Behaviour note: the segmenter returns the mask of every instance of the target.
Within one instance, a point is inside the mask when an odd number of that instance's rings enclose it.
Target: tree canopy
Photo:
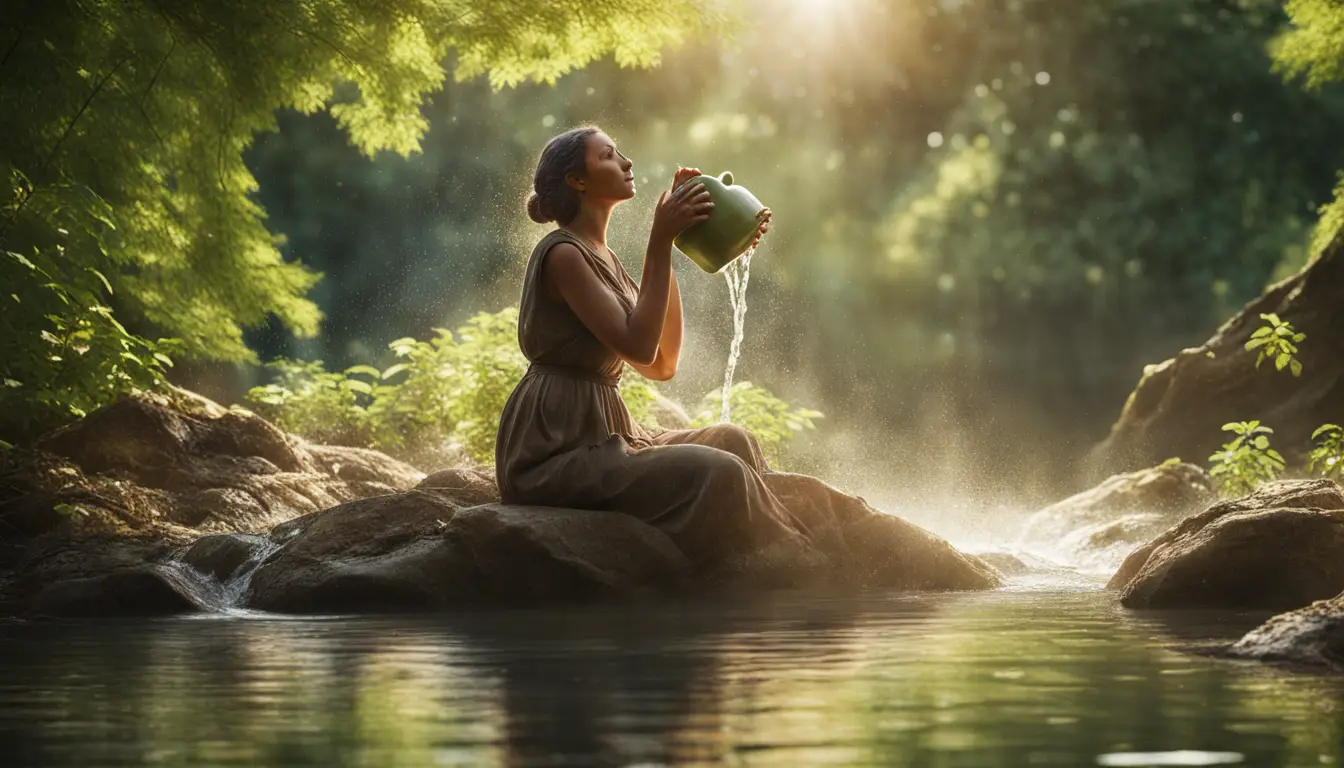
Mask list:
[[[22,0],[8,4],[0,24],[0,171],[8,182],[0,201],[1,272],[9,291],[2,332],[19,347],[3,361],[6,396],[33,395],[76,380],[130,383],[158,366],[115,318],[176,338],[175,351],[224,360],[255,360],[242,332],[273,315],[299,336],[315,334],[322,313],[306,294],[320,276],[300,261],[285,261],[253,195],[258,185],[242,156],[256,135],[275,129],[277,109],[309,113],[326,109],[364,154],[416,152],[428,123],[421,104],[452,75],[460,80],[486,74],[496,87],[532,80],[547,82],[608,54],[623,66],[655,65],[664,47],[725,24],[717,6],[694,0],[375,0],[334,0],[185,3],[150,0]],[[43,407],[78,409],[103,397],[90,390],[42,398]],[[75,359],[97,373],[66,376]]]
[[[1344,82],[1344,5],[1330,0],[1289,0],[1284,6],[1294,26],[1276,42],[1275,55],[1277,69],[1288,77],[1304,81],[1308,88],[1319,90],[1332,83]],[[1344,225],[1344,181],[1336,190],[1335,200],[1321,210],[1321,221],[1313,241],[1313,249],[1318,252],[1336,236]]]

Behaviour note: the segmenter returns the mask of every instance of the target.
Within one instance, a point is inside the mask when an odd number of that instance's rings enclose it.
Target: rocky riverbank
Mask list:
[[[241,409],[227,409],[189,392],[127,398],[41,440],[34,449],[7,451],[0,474],[2,604],[10,614],[93,615],[155,615],[238,608],[294,613],[446,610],[454,606],[629,598],[692,591],[810,586],[840,589],[984,589],[1000,584],[998,571],[927,531],[855,500],[846,510],[812,510],[822,522],[824,550],[747,552],[708,571],[694,568],[664,533],[633,518],[612,513],[500,505],[492,473],[472,466],[447,469],[428,475],[376,451],[310,444]],[[787,504],[798,477],[779,473],[766,479]]]

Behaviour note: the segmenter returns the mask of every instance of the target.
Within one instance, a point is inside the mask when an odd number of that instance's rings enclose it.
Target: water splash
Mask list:
[[[743,339],[746,308],[745,296],[750,274],[750,263],[757,248],[753,247],[723,268],[722,272],[728,285],[730,302],[733,312],[733,334],[723,383],[720,421],[724,423],[729,422],[731,411],[730,397],[736,365],[739,358]]]
[[[253,576],[272,554],[282,547],[283,543],[270,537],[248,536],[252,540],[252,549],[247,558],[233,573],[222,582],[212,575],[202,572],[184,560],[186,547],[154,566],[176,589],[208,614],[242,615],[251,613],[242,606]]]
[[[245,597],[247,593],[253,576],[260,567],[271,555],[282,547],[284,543],[276,541],[269,536],[260,541],[248,558],[222,586],[224,595],[224,605],[228,608],[237,608]]]

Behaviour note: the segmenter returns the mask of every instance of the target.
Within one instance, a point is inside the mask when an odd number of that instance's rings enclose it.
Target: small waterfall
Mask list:
[[[189,548],[185,548],[176,552],[166,560],[155,565],[160,572],[181,594],[185,595],[206,612],[235,614],[247,612],[245,608],[240,607],[255,573],[270,556],[284,545],[270,536],[249,536],[254,542],[246,559],[222,582],[211,574],[205,573],[186,561],[184,557]]]
[[[737,259],[725,266],[722,272],[728,285],[730,302],[733,312],[733,334],[724,378],[720,421],[726,423],[730,420],[731,408],[730,397],[736,365],[739,358],[743,339],[746,308],[745,296],[750,274],[750,264],[756,248],[752,247]]]
[[[254,574],[270,555],[280,549],[284,545],[270,537],[265,537],[248,558],[231,576],[222,586],[225,600],[225,606],[229,608],[237,607],[239,603],[246,594]]]

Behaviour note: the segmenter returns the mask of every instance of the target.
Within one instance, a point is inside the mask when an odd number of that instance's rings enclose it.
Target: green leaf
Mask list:
[[[1294,377],[1300,377],[1303,369],[1302,363],[1296,359],[1292,359],[1290,362],[1291,372]]]
[[[410,365],[403,363],[399,363],[391,366],[383,371],[381,374],[381,379],[388,379],[404,371],[409,369]]]
[[[33,262],[21,254],[10,251],[5,251],[6,254],[22,265],[33,271],[41,271]]]
[[[348,388],[356,392],[364,394],[372,394],[372,386],[367,382],[357,379],[348,379],[345,383]]]
[[[1290,356],[1286,354],[1279,354],[1275,361],[1275,369],[1281,371],[1286,367],[1290,359]]]
[[[356,365],[347,368],[344,372],[347,376],[361,374],[370,376],[374,378],[381,378],[382,375],[378,369],[372,366],[366,365]]]
[[[1264,435],[1256,437],[1254,443],[1255,447],[1261,450],[1265,450],[1269,445],[1269,441]]]
[[[1269,343],[1270,339],[1261,337],[1263,338],[1253,339],[1247,342],[1243,347],[1247,350],[1253,350],[1264,346]]]
[[[1296,343],[1300,343],[1306,339],[1306,333],[1296,333],[1291,339]]]
[[[1272,333],[1273,329],[1268,326],[1261,326],[1252,334],[1252,338],[1258,338],[1266,336]]]
[[[114,293],[111,285],[107,278],[97,269],[91,267],[87,269],[101,281],[108,293],[110,295]]]
[[[1326,423],[1320,426],[1312,433],[1311,438],[1313,440],[1317,439],[1319,436],[1328,432],[1342,430],[1338,425]]]

